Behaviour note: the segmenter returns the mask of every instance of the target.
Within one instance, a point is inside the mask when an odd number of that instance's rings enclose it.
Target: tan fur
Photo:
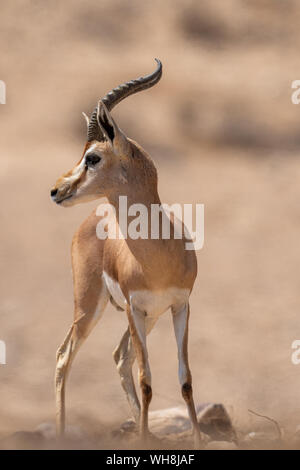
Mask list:
[[[148,435],[148,409],[152,395],[150,371],[146,346],[146,336],[156,322],[156,318],[148,318],[147,313],[132,303],[132,293],[143,292],[149,293],[150,297],[175,289],[191,292],[197,273],[196,257],[194,251],[185,251],[185,240],[164,239],[152,240],[111,239],[101,240],[96,237],[96,227],[100,219],[94,210],[75,234],[72,245],[72,258],[74,289],[74,322],[57,355],[56,385],[58,434],[63,434],[65,423],[65,381],[72,361],[82,341],[86,338],[98,319],[96,313],[98,304],[103,311],[111,295],[103,279],[103,272],[119,285],[126,300],[129,329],[124,335],[114,355],[121,378],[122,385],[126,393],[133,415],[140,420],[140,433],[145,440]],[[129,206],[134,203],[143,203],[150,210],[151,204],[160,204],[157,188],[157,173],[153,161],[138,144],[124,135],[109,115],[107,117],[114,127],[114,141],[92,142],[86,144],[82,158],[75,167],[58,180],[54,189],[58,191],[54,199],[62,205],[67,206],[103,196],[118,210],[118,199],[120,195],[127,196]],[[189,308],[187,299],[184,304],[171,304],[174,321],[186,318],[183,338],[178,339],[178,347],[182,354],[181,360],[183,369],[187,371],[185,382],[181,384],[183,396],[187,404],[198,446],[200,437],[192,395],[191,380],[187,354],[187,337]],[[142,406],[140,406],[135,390],[131,370],[135,355],[138,361]],[[84,164],[85,157],[91,150],[101,157],[101,161],[95,169],[87,169]],[[171,225],[174,230],[174,219],[171,217]]]

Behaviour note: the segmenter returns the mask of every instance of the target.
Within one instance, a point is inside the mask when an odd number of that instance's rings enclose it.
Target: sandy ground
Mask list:
[[[56,206],[50,201],[49,190],[59,175],[73,166],[80,158],[85,139],[85,124],[80,111],[90,112],[99,97],[121,82],[149,72],[154,68],[153,58],[158,56],[164,64],[164,78],[155,89],[130,98],[115,110],[114,115],[122,129],[150,152],[158,168],[160,196],[164,202],[205,203],[205,246],[198,254],[199,272],[192,296],[189,349],[196,402],[221,402],[226,406],[237,428],[245,431],[260,427],[260,419],[248,413],[249,408],[275,418],[287,432],[293,433],[300,420],[299,394],[300,367],[291,363],[291,343],[300,336],[299,311],[300,212],[299,207],[300,147],[299,118],[300,108],[291,103],[291,82],[299,77],[299,6],[296,2],[229,0],[225,2],[156,2],[121,1],[53,2],[46,7],[42,1],[27,1],[1,5],[0,34],[0,78],[7,84],[7,105],[0,105],[1,290],[0,303],[0,337],[7,345],[7,365],[0,365],[0,437],[19,430],[31,430],[41,423],[54,421],[53,380],[56,350],[72,321],[72,285],[70,259],[70,243],[75,229],[96,205],[98,201],[66,210]],[[114,428],[130,415],[111,354],[126,327],[126,316],[109,305],[103,318],[76,358],[68,384],[68,422],[99,433]],[[177,355],[170,314],[165,313],[149,338],[149,351],[153,380],[152,410],[182,404],[177,376]]]

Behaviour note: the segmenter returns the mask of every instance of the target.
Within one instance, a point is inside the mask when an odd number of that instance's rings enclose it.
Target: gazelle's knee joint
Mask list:
[[[187,382],[182,385],[182,395],[184,399],[184,400],[188,401],[192,396],[192,385],[189,383]]]

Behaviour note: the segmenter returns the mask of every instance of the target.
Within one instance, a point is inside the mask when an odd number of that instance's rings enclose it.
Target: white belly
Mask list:
[[[163,290],[157,290],[153,291],[147,290],[138,290],[129,292],[130,300],[130,305],[139,310],[146,312],[148,317],[152,317],[156,318],[166,311],[172,306],[179,306],[187,302],[191,291],[188,289],[183,289],[175,287],[170,287]],[[103,277],[110,294],[118,305],[124,309],[126,309],[127,303],[126,299],[118,282],[114,280],[105,272],[103,272]]]
[[[113,298],[116,303],[121,307],[126,310],[127,301],[120,287],[119,283],[114,280],[104,271],[103,272],[103,277],[108,290],[110,294]]]
[[[179,306],[187,302],[189,297],[190,291],[189,289],[182,289],[175,287],[170,287],[163,290],[157,290],[153,291],[147,290],[139,290],[130,292],[130,301],[131,305],[141,311],[145,311],[149,317],[158,317],[172,306]]]

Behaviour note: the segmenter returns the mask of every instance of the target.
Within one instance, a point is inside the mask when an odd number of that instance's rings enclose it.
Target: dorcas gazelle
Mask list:
[[[95,233],[99,219],[95,210],[83,223],[75,234],[72,244],[72,262],[74,286],[74,321],[57,353],[56,379],[57,435],[63,435],[65,427],[65,393],[66,379],[75,355],[83,342],[101,317],[109,300],[118,309],[126,311],[128,319],[128,327],[113,355],[132,413],[138,425],[141,438],[146,441],[149,437],[148,422],[148,410],[152,395],[150,366],[148,359],[146,339],[161,314],[171,309],[178,350],[180,386],[192,424],[196,446],[200,444],[200,434],[193,399],[191,374],[188,362],[188,339],[189,299],[197,273],[196,252],[185,249],[184,240],[175,238],[141,239],[120,238],[100,240]],[[126,136],[117,125],[110,113],[114,106],[128,96],[151,87],[160,80],[162,73],[162,63],[156,59],[158,66],[152,74],[123,84],[112,90],[100,100],[90,117],[85,116],[87,123],[87,142],[81,159],[74,168],[59,178],[51,191],[53,202],[65,207],[99,198],[106,197],[118,215],[119,196],[127,196],[128,205],[139,203],[149,208],[153,204],[160,204],[157,186],[157,172],[153,161],[137,143]],[[136,357],[138,364],[141,405],[137,395],[131,369]],[[174,217],[169,221],[174,230],[175,222]],[[149,233],[151,223],[149,219]]]

